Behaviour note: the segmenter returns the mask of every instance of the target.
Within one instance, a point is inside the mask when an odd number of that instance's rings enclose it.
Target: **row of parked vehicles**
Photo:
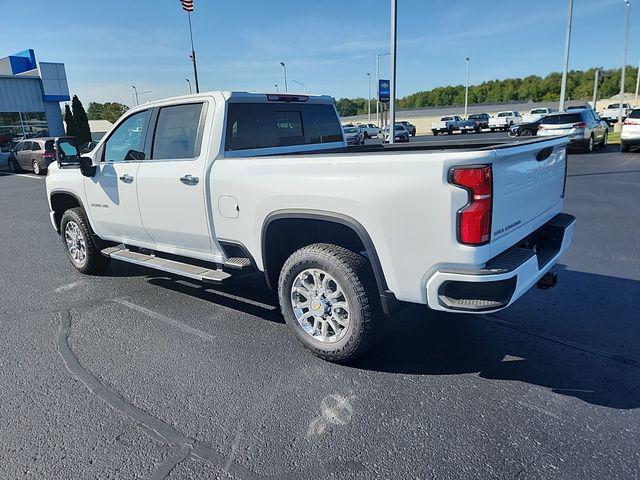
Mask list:
[[[389,140],[389,127],[380,128],[373,123],[353,125],[351,123],[343,125],[343,132],[347,145],[364,145],[367,138],[377,138],[382,139],[387,144]],[[416,126],[407,121],[401,121],[395,123],[395,142],[409,142],[411,136],[416,136]]]

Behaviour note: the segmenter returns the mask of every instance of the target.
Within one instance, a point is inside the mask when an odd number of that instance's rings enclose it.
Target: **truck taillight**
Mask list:
[[[490,238],[492,206],[492,192],[493,186],[491,165],[473,167],[454,167],[449,172],[449,183],[467,189],[469,196],[468,204],[458,211],[457,228],[458,241],[463,244],[478,246],[489,242]]]

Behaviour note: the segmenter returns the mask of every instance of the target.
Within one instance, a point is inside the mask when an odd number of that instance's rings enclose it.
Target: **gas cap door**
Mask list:
[[[218,206],[219,212],[222,217],[234,219],[239,217],[239,206],[236,197],[227,195],[221,195],[218,199]]]

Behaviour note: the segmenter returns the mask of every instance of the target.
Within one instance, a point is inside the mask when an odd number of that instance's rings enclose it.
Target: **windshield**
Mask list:
[[[501,117],[507,117],[512,116],[512,112],[501,112],[496,116]]]
[[[630,118],[640,118],[640,109],[636,109],[631,112],[630,113],[628,116]]]
[[[348,128],[344,128],[344,133],[356,133],[358,132],[357,128],[353,127],[346,127]]]
[[[544,118],[541,123],[543,124],[552,125],[569,124],[578,123],[583,121],[581,114],[577,113],[575,114],[565,114],[549,116]]]
[[[547,113],[547,109],[534,109],[529,113],[534,114],[545,114]]]
[[[449,121],[453,120],[453,117],[449,117],[451,116],[447,117],[443,117],[442,116],[441,121]]]

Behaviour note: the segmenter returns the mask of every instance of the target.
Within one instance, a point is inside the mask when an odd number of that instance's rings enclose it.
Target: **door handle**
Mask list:
[[[125,183],[132,183],[134,179],[134,177],[128,174],[125,174],[119,177],[119,179]]]
[[[180,177],[180,180],[183,184],[188,185],[194,185],[198,184],[199,180],[199,178],[191,175],[187,175]]]

